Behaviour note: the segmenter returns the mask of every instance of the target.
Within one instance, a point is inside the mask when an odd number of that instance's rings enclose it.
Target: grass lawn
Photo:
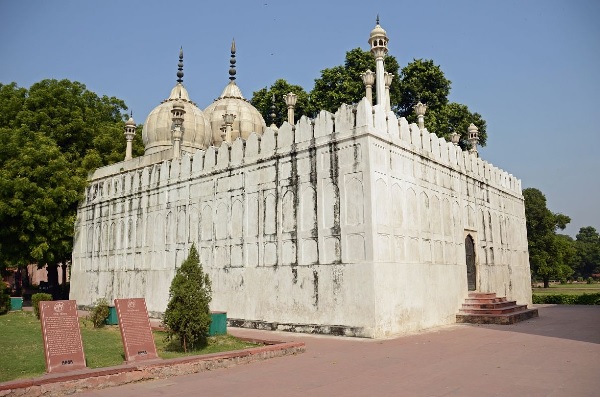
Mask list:
[[[572,283],[570,284],[551,284],[549,288],[539,288],[537,287],[532,289],[533,294],[540,295],[551,295],[558,294],[577,295],[581,295],[585,293],[589,294],[596,293],[600,293],[600,283],[586,284],[588,283]]]
[[[33,377],[45,373],[45,363],[40,322],[33,313],[24,311],[16,311],[0,316],[0,382],[21,378]],[[87,366],[91,368],[97,368],[122,364],[124,360],[124,351],[118,326],[106,326],[95,330],[90,323],[81,319],[81,329]],[[165,341],[166,333],[159,331],[153,331],[158,354],[162,358],[173,358],[188,355],[195,355],[243,349],[258,345],[242,341],[229,335],[210,337],[208,344],[205,348],[184,353],[177,341]]]

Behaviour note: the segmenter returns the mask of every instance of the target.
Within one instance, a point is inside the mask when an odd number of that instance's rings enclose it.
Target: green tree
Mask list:
[[[321,76],[315,80],[315,84],[310,94],[310,105],[314,111],[326,110],[334,113],[342,104],[358,103],[365,95],[365,88],[360,75],[368,69],[372,71],[376,71],[376,64],[372,53],[356,48],[346,53],[344,65],[328,68],[321,71]],[[398,77],[399,64],[393,56],[388,55],[385,59],[385,71],[394,75],[390,89],[390,101],[393,108],[400,102],[400,83]],[[376,90],[373,86],[373,98],[376,102]]]
[[[413,59],[414,60],[402,69],[400,75],[400,86],[401,100],[398,106],[398,114],[411,122],[417,122],[417,118],[412,107],[420,101],[428,106],[425,118],[426,128],[438,136],[449,140],[452,133],[456,132],[461,135],[460,146],[464,149],[469,149],[467,138],[467,129],[471,123],[475,124],[479,131],[479,142],[481,146],[485,146],[487,142],[487,126],[485,121],[479,113],[472,113],[467,106],[459,103],[449,102],[448,98],[451,88],[451,81],[446,78],[440,67],[431,60]]]
[[[212,292],[210,278],[203,271],[195,245],[192,245],[188,257],[177,271],[170,287],[170,298],[163,321],[168,330],[169,338],[176,336],[179,340],[185,352],[196,347],[205,345],[211,321],[209,306]]]
[[[17,115],[21,110],[27,94],[27,90],[23,88],[19,88],[15,82],[5,85],[0,82],[0,128],[7,127],[14,127],[17,120]]]
[[[11,146],[16,146],[15,152],[18,154],[3,161],[0,171],[0,222],[3,226],[0,230],[0,257],[5,264],[23,266],[29,263],[48,264],[50,269],[55,268],[58,263],[65,263],[70,257],[72,249],[73,227],[76,215],[75,211],[85,186],[85,177],[78,172],[53,140],[39,132],[1,130],[0,137]],[[58,276],[49,271],[49,281],[55,284]]]
[[[303,115],[312,116],[309,104],[308,95],[301,86],[289,84],[285,79],[278,79],[267,89],[266,87],[258,91],[254,92],[251,101],[252,105],[256,107],[260,112],[268,125],[272,124],[271,112],[272,114],[273,94],[275,98],[275,112],[276,116],[275,121],[275,125],[281,125],[283,121],[287,121],[287,106],[284,101],[283,96],[291,92],[297,95],[297,101],[294,112],[296,121]]]
[[[576,236],[575,246],[576,250],[575,268],[577,275],[586,278],[592,276],[590,275],[600,273],[600,235],[594,227],[589,226],[581,228]]]
[[[487,126],[486,122],[478,112],[471,113],[466,105],[450,102],[437,112],[433,111],[426,114],[426,120],[427,128],[434,132],[440,137],[442,137],[449,141],[453,132],[460,134],[460,139],[459,143],[463,150],[470,149],[470,145],[468,141],[468,134],[467,130],[471,123],[477,126],[479,133],[479,144],[486,147],[487,139]]]
[[[390,102],[392,110],[398,115],[405,118],[410,122],[417,122],[413,107],[420,101],[428,106],[425,121],[427,129],[448,140],[454,131],[461,135],[460,146],[468,150],[467,129],[472,122],[479,128],[479,144],[484,147],[487,142],[487,124],[480,114],[471,112],[466,105],[450,102],[448,98],[452,82],[446,78],[440,67],[431,60],[415,59],[401,70],[396,59],[388,55],[385,59],[385,70],[394,75],[390,89]],[[322,70],[320,78],[316,79],[314,88],[310,93],[310,107],[312,111],[327,110],[334,113],[342,103],[350,104],[358,102],[365,96],[365,89],[360,74],[369,69],[375,71],[375,60],[371,53],[358,48],[347,52],[344,65]],[[374,88],[374,99],[376,93]]]
[[[451,87],[451,81],[447,79],[439,66],[434,64],[433,60],[413,59],[413,61],[403,68],[400,73],[400,100],[398,104],[398,114],[403,117],[412,122],[416,122],[413,107],[420,101],[428,105],[428,112],[440,112],[448,103],[448,97]]]
[[[20,88],[14,83],[0,85],[0,137],[3,143],[0,147],[0,225],[0,266],[13,265],[21,266],[36,262],[40,267],[47,264],[49,284],[58,285],[57,264],[67,262],[71,256],[74,226],[78,201],[82,198],[88,172],[98,167],[122,160],[125,152],[125,140],[123,135],[125,103],[113,97],[100,97],[86,88],[83,84],[66,80],[45,80],[34,84],[28,89]],[[134,141],[134,154],[144,153],[140,135]]]
[[[540,190],[533,188],[523,189],[523,194],[525,202],[525,210],[530,264],[533,274],[543,279],[545,289],[549,287],[550,278],[566,278],[574,272],[569,265],[569,258],[573,256],[575,251],[572,241],[566,236],[556,234],[557,229],[563,230],[570,221],[568,216],[558,213],[552,213],[547,207],[546,198]]]

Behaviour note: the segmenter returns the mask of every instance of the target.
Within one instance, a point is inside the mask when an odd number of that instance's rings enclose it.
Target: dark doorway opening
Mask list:
[[[476,275],[475,254],[474,243],[473,239],[471,235],[467,235],[465,239],[466,260],[468,291],[476,291]]]

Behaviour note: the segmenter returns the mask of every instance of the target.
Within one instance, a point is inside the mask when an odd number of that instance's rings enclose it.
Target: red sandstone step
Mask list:
[[[507,302],[505,297],[501,297],[499,298],[467,298],[465,299],[465,303],[473,304],[484,303]]]
[[[527,309],[527,305],[515,305],[496,309],[481,309],[477,308],[465,309],[460,309],[458,314],[478,314],[493,315],[497,315],[513,313],[523,311]]]
[[[457,323],[487,324],[497,324],[506,325],[515,323],[539,316],[537,309],[529,309],[513,313],[488,315],[490,314],[460,314],[456,315],[456,319]]]
[[[492,298],[496,298],[496,293],[492,293],[476,292],[469,292],[468,295],[469,298],[484,298],[488,299]]]
[[[511,306],[516,305],[516,301],[499,301],[501,302],[482,303],[478,302],[474,303],[464,303],[462,306],[463,309],[477,308],[484,309],[493,309],[507,307]]]

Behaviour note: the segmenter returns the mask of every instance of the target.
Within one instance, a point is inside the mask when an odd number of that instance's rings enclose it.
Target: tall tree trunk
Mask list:
[[[47,267],[47,273],[48,283],[50,287],[56,286],[59,284],[58,281],[58,265],[56,264],[48,264]]]
[[[549,288],[549,276],[544,276],[543,279],[544,284],[544,288]]]
[[[62,264],[62,281],[61,285],[65,286],[67,282],[67,264],[68,263],[64,262]]]
[[[59,286],[58,279],[58,264],[54,263],[52,264],[48,264],[47,267],[48,283],[49,289],[49,293],[51,293],[53,300],[61,299]]]
[[[22,284],[22,285],[24,289],[29,288],[30,284],[30,279],[28,271],[28,265],[27,265],[23,267]]]

